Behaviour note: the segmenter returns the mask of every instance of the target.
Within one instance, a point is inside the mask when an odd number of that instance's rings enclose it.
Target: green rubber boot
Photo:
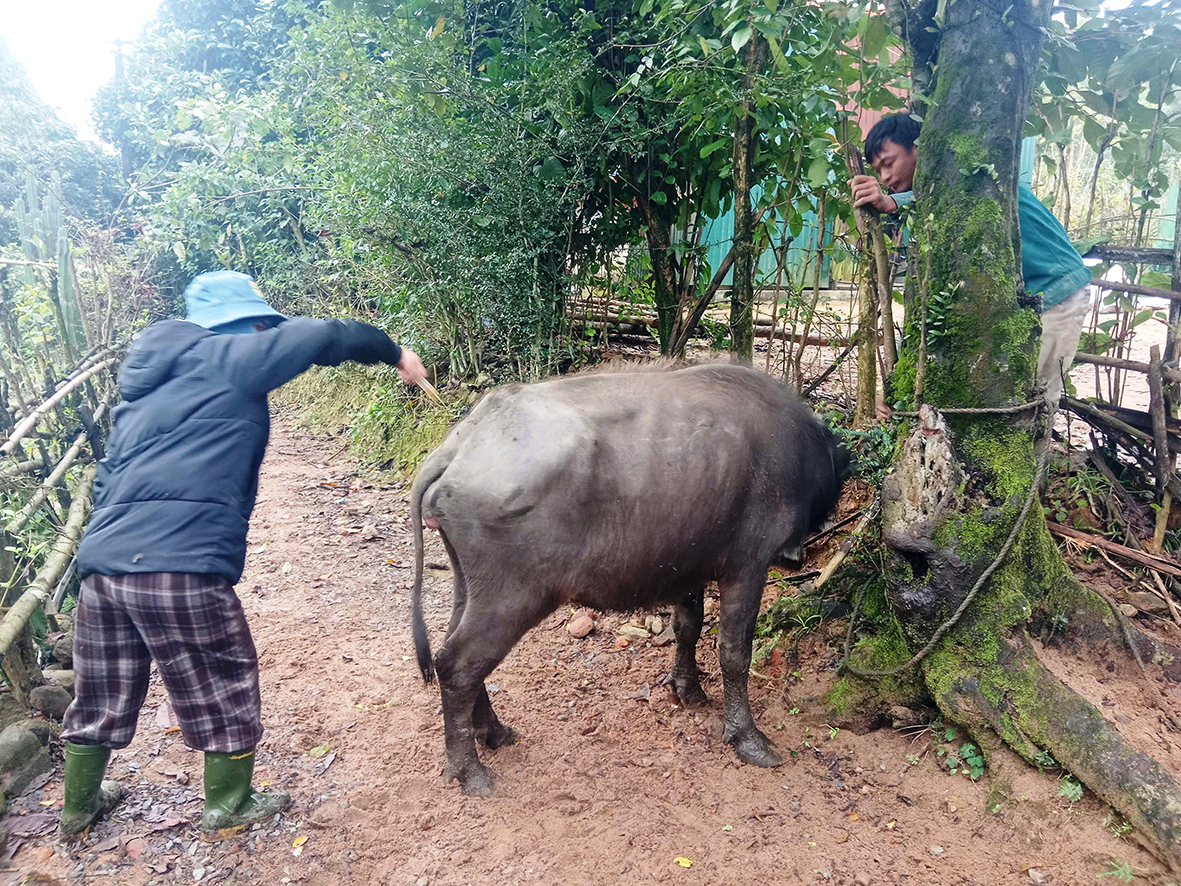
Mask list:
[[[82,833],[96,821],[111,811],[125,796],[125,789],[116,781],[102,781],[111,752],[110,748],[94,745],[82,745],[65,742],[64,801],[59,831],[62,836],[72,836]]]
[[[204,781],[206,799],[201,821],[202,830],[214,831],[246,825],[263,820],[285,809],[290,801],[289,795],[278,792],[258,792],[251,789],[255,758],[254,749],[233,753],[205,752]]]

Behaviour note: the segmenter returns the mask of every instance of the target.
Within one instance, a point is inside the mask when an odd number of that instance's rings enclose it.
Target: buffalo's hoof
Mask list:
[[[698,678],[695,675],[691,677],[681,676],[674,676],[671,681],[674,690],[678,698],[684,706],[703,706],[709,703],[708,697],[702,687]]]
[[[520,739],[519,733],[512,727],[498,721],[487,730],[487,733],[481,737],[481,742],[487,747],[494,750],[514,744]]]
[[[734,746],[738,757],[745,763],[767,768],[777,767],[783,763],[782,757],[777,753],[769,740],[756,728],[752,727],[728,739]]]
[[[455,779],[459,780],[462,793],[467,796],[490,797],[494,795],[494,777],[491,769],[476,760],[467,764],[461,769],[457,769],[448,764],[443,774],[445,783]]]

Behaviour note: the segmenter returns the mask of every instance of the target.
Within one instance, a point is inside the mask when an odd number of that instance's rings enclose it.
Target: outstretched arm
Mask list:
[[[425,374],[421,362],[413,352],[403,350],[382,331],[368,324],[353,320],[323,320],[308,318],[293,318],[265,331],[249,334],[218,336],[214,360],[234,383],[254,395],[263,395],[287,382],[314,365],[336,366],[347,360],[368,364],[383,362],[398,366],[404,381],[417,383]]]

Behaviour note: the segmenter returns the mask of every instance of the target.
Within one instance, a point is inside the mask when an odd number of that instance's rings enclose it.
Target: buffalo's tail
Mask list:
[[[410,516],[412,525],[415,556],[415,571],[412,595],[412,633],[418,665],[426,683],[433,682],[435,675],[434,663],[422,610],[422,594],[424,563],[424,544],[421,502],[427,488],[441,476],[449,464],[449,460],[437,453],[427,460],[420,469],[413,484],[410,497]]]

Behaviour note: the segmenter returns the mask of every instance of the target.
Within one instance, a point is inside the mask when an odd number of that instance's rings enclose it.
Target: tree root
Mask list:
[[[1065,646],[1074,652],[1107,644],[1124,647],[1146,665],[1157,665],[1168,680],[1181,683],[1181,649],[1150,635],[1129,621],[1122,630],[1119,621],[1120,617],[1100,595],[1068,574],[1057,581],[1054,593],[1033,612],[1031,627],[1046,645]]]
[[[1136,827],[1171,868],[1181,871],[1181,790],[1161,765],[1150,756],[1134,748],[1098,710],[1048,671],[1038,658],[1026,633],[1017,631],[999,645],[995,662],[948,661],[954,650],[941,650],[937,667],[944,676],[949,666],[956,668],[959,677],[928,680],[936,701],[945,714],[964,725],[985,747],[989,742],[978,734],[983,730],[995,733],[1030,763],[1041,749],[1049,750],[1058,762]]]

